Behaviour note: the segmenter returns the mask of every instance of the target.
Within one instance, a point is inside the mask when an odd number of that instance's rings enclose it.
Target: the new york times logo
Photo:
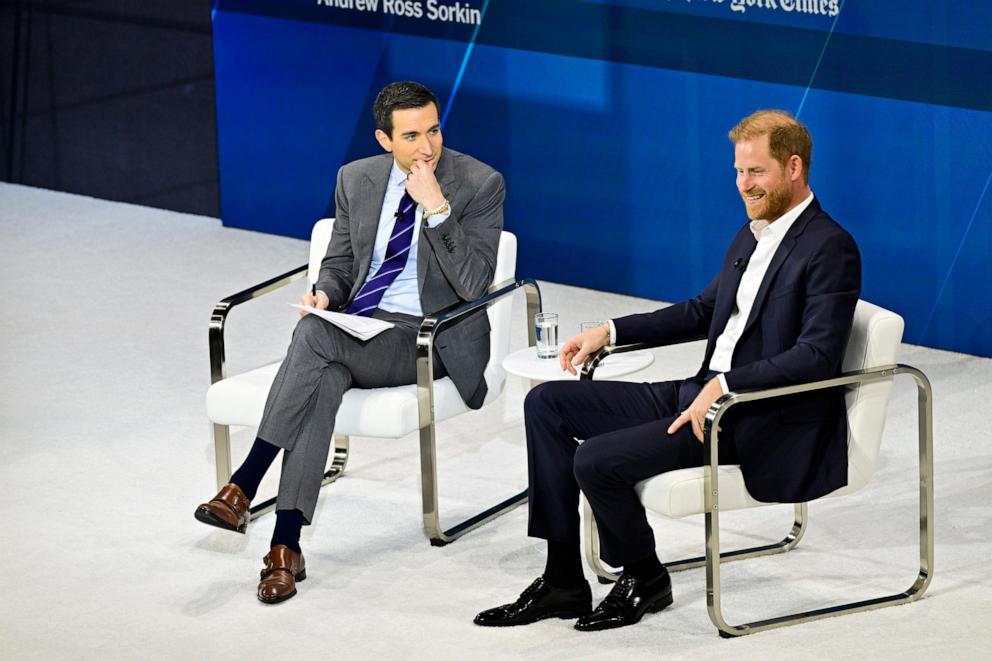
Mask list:
[[[777,10],[781,11],[835,17],[839,12],[839,0],[730,0],[730,7],[733,11],[742,13],[751,8]],[[712,0],[722,4],[723,0]]]

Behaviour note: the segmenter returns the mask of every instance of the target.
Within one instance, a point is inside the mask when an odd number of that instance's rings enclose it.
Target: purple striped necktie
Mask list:
[[[346,309],[346,313],[363,316],[371,316],[378,306],[386,290],[403,269],[407,261],[411,243],[416,212],[416,203],[407,192],[400,200],[393,230],[388,242],[384,260],[374,276],[366,280],[358,293]]]

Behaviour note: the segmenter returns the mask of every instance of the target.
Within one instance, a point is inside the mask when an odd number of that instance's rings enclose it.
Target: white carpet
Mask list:
[[[0,659],[507,658],[840,658],[939,659],[986,658],[991,644],[988,564],[992,557],[992,451],[985,412],[992,393],[992,360],[905,345],[899,359],[927,372],[935,390],[936,574],[927,596],[917,603],[729,640],[720,639],[707,618],[703,570],[675,574],[675,606],[631,628],[582,635],[560,620],[505,630],[481,629],[470,622],[477,611],[512,599],[543,569],[543,543],[527,538],[525,506],[445,548],[430,548],[420,528],[417,440],[354,439],[346,476],[323,490],[314,526],[303,530],[309,577],[294,600],[269,608],[253,595],[275,517],[262,517],[245,536],[213,530],[194,521],[192,509],[215,492],[211,441],[203,397],[208,384],[207,321],[216,300],[306,261],[305,242],[225,228],[216,220],[0,183],[0,387],[0,482],[6,495],[0,504]],[[855,497],[811,505],[811,527],[797,551],[723,566],[725,614],[732,623],[901,591],[912,583],[917,566],[916,393],[908,379],[896,383],[877,479]],[[513,378],[495,405],[440,426],[442,512],[449,524],[507,496],[526,484],[521,404],[526,384]],[[232,372],[277,358],[285,348],[296,314],[285,305],[303,290],[299,285],[238,308],[229,319],[228,360]],[[651,301],[544,283],[545,309],[561,313],[564,335],[583,322],[652,308]],[[725,548],[780,539],[791,523],[789,506],[722,516]],[[702,552],[702,517],[656,524],[662,561]],[[694,373],[703,351],[699,343],[657,351],[654,367],[630,378],[649,381]],[[517,299],[514,344],[524,346],[524,302]],[[235,436],[235,463],[239,462],[253,437],[248,429]],[[274,492],[274,469],[260,495]],[[594,583],[597,598],[609,589]]]

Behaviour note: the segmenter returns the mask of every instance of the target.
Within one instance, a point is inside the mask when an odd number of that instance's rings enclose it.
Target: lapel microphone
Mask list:
[[[733,269],[743,271],[746,269],[747,263],[744,259],[739,257],[734,262],[732,266]]]

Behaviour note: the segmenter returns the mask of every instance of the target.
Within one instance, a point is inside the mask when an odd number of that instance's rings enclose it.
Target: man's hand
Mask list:
[[[330,301],[327,295],[322,291],[318,290],[315,295],[308,291],[300,298],[300,304],[319,309],[326,310],[329,306]],[[305,310],[299,310],[299,315],[301,318],[310,313]]]
[[[597,351],[606,345],[608,340],[608,330],[601,325],[570,338],[563,346],[559,353],[560,367],[573,375],[577,374],[575,366],[581,365],[588,355]]]
[[[419,160],[414,160],[411,166],[411,170],[405,185],[410,196],[426,210],[436,209],[444,204],[445,198],[437,181],[434,171],[431,166]]]
[[[724,394],[719,379],[715,377],[705,385],[692,403],[670,426],[667,431],[669,435],[673,434],[686,423],[691,423],[694,434],[701,444],[704,440],[703,427],[706,415],[711,405]],[[723,431],[719,427],[717,431]]]

